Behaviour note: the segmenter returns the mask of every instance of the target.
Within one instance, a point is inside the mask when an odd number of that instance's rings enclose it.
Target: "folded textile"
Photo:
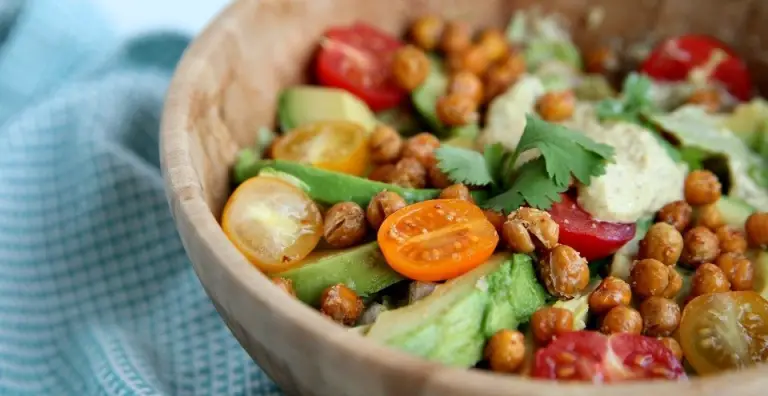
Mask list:
[[[94,7],[83,0],[0,0],[0,395],[280,395],[279,390],[249,358],[220,319],[195,276],[182,247],[165,199],[158,155],[158,127],[165,92],[174,66],[190,39],[175,33],[155,33],[120,41]]]

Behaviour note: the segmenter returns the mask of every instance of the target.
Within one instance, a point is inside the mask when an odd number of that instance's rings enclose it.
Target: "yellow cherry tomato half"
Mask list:
[[[246,256],[251,263],[266,273],[283,271],[296,266],[316,247],[322,235],[323,223],[322,214],[316,203],[303,191],[290,183],[274,177],[259,176],[247,180],[236,188],[224,207],[221,221],[222,229],[235,246]]]
[[[687,362],[701,375],[712,374],[732,369],[744,368],[768,361],[768,302],[757,293],[752,291],[737,291],[702,295],[691,300],[685,307],[679,329],[679,339]]]
[[[353,122],[352,121],[319,121],[303,125],[290,131],[276,143],[273,152],[273,157],[277,159],[294,161],[312,165],[318,168],[360,176],[368,169],[368,154],[367,133],[363,126]]]

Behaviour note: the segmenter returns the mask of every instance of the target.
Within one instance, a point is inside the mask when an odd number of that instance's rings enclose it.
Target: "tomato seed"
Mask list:
[[[558,368],[557,372],[557,376],[560,378],[565,378],[573,376],[575,373],[575,368],[572,366],[564,366],[566,367],[562,367]]]
[[[571,363],[575,362],[576,358],[575,358],[574,354],[567,352],[562,352],[558,354],[558,358],[561,363]]]

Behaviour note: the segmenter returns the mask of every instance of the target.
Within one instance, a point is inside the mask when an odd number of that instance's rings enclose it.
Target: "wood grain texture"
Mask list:
[[[684,382],[660,382],[597,386],[533,381],[518,377],[443,367],[375,344],[336,325],[273,286],[269,280],[251,266],[227,240],[216,220],[230,190],[229,170],[238,149],[252,143],[259,126],[273,126],[277,93],[283,87],[300,82],[319,36],[327,26],[362,19],[399,34],[413,17],[429,12],[467,20],[476,26],[489,25],[502,26],[514,10],[535,5],[564,14],[575,30],[578,43],[586,45],[615,36],[629,42],[649,36],[691,31],[718,35],[748,57],[756,80],[765,88],[767,81],[768,39],[768,3],[756,0],[702,1],[665,0],[550,0],[545,2],[529,0],[240,0],[231,5],[195,40],[182,59],[171,85],[162,122],[161,156],[168,200],[184,246],[203,285],[230,329],[246,350],[289,395],[361,396],[555,395],[584,396],[606,396],[620,394],[628,396],[668,395],[685,396],[764,395],[768,386],[768,368],[759,368],[708,378],[699,378]],[[585,21],[592,6],[604,7],[606,21],[597,29],[584,29]]]

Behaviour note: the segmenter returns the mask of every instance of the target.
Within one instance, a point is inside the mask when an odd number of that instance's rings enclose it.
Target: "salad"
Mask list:
[[[279,96],[276,130],[259,128],[254,146],[241,150],[233,169],[234,189],[220,217],[223,231],[248,260],[287,293],[316,308],[320,314],[368,339],[445,365],[556,380],[602,382],[654,379],[678,380],[764,364],[768,356],[768,103],[755,95],[745,63],[723,43],[707,36],[687,35],[644,46],[578,48],[556,16],[520,10],[505,30],[491,28],[475,31],[463,22],[427,15],[413,22],[403,39],[363,22],[329,28],[319,39],[310,84],[286,87]]]

